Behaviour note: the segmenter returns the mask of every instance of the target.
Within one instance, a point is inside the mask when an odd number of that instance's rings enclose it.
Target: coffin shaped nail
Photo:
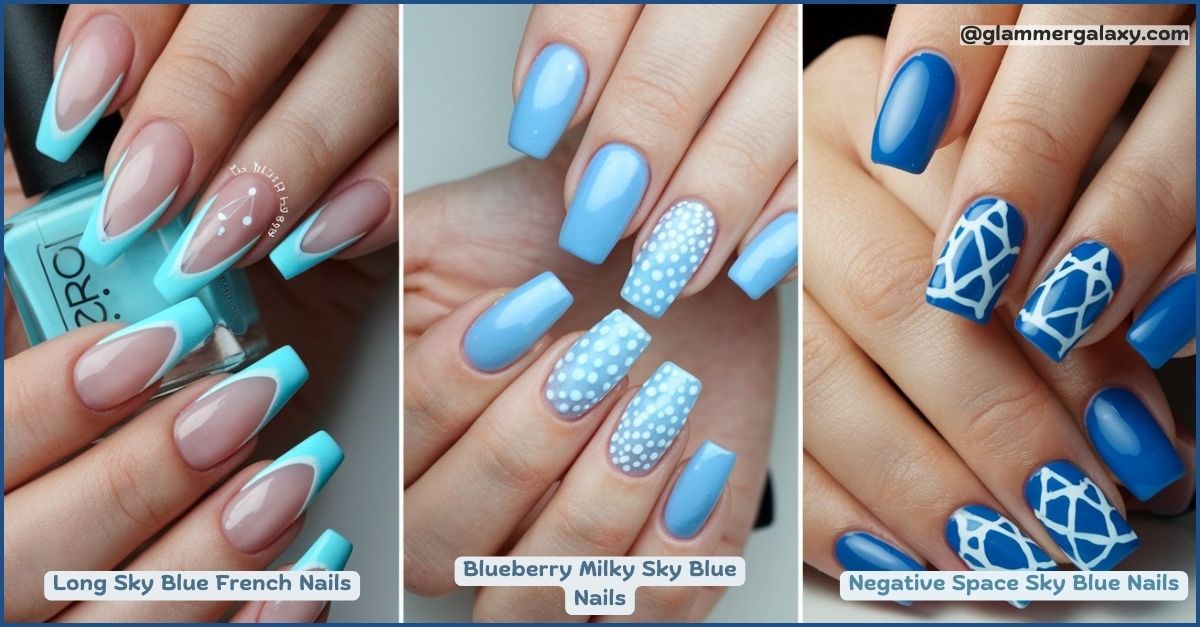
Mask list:
[[[291,571],[339,571],[345,568],[353,547],[349,541],[332,529],[327,529],[307,551],[292,566]],[[265,603],[259,614],[257,622],[264,623],[295,623],[314,622],[326,606],[325,601],[271,601]]]
[[[873,136],[871,153],[873,162],[918,174],[924,171],[938,145],[950,117],[955,98],[956,82],[953,70],[945,57],[933,52],[920,52],[908,58],[899,68],[893,78],[878,115]]]
[[[1057,570],[1057,565],[1036,543],[1026,535],[1010,520],[989,507],[974,504],[959,508],[948,518],[945,532],[947,543],[971,570],[986,571],[1029,570],[1035,571]],[[1011,604],[1019,608],[1028,607],[1029,601],[1011,600]]]
[[[543,48],[536,58],[524,82],[511,118],[508,137],[509,146],[534,158],[545,159],[557,144],[577,109],[586,83],[587,71],[585,60],[573,47],[562,43],[554,43]]]
[[[684,200],[672,206],[657,223],[636,257],[621,291],[622,298],[642,311],[656,318],[663,315],[694,274],[710,250],[716,233],[716,222],[712,211],[702,201]]]
[[[1152,368],[1158,369],[1196,337],[1196,274],[1191,273],[1177,280],[1159,294],[1135,319],[1127,335],[1127,340]]]
[[[671,445],[686,422],[702,388],[701,381],[672,362],[668,361],[662,364],[640,389],[624,410],[610,441],[609,452],[612,464],[627,474],[636,475],[648,473],[656,466],[660,458]]]
[[[1071,349],[1089,330],[1108,304],[1120,283],[1122,274],[1121,264],[1112,250],[1100,242],[1088,241],[1076,246],[1064,257],[1037,287],[1018,314],[1015,325],[1020,333],[1054,361],[1061,361]]]
[[[739,256],[728,272],[728,277],[752,299],[757,300],[781,281],[798,265],[798,217],[795,211],[782,214],[773,220],[751,240]]]
[[[695,536],[705,524],[719,500],[736,459],[736,454],[706,439],[696,451],[676,480],[664,509],[664,523],[669,532],[678,538],[689,538]]]
[[[361,181],[340,192],[319,208],[286,237],[270,254],[270,259],[286,279],[290,279],[337,254],[356,242],[382,222],[387,216],[391,203],[390,193],[384,185],[376,181]]]
[[[845,532],[835,543],[835,557],[843,569],[851,571],[922,571],[926,570],[920,563],[892,545],[870,533],[862,531]],[[911,606],[912,601],[903,600],[895,602],[905,606]]]
[[[1185,469],[1170,440],[1142,402],[1131,392],[1122,388],[1110,387],[1100,391],[1091,400],[1085,414],[1086,432],[1096,451],[1111,471],[1138,500],[1145,501],[1184,476]]]
[[[478,317],[469,328],[464,338],[464,353],[473,366],[485,372],[495,372],[508,367],[528,351],[538,339],[544,336],[573,303],[572,295],[553,272],[544,272],[507,294]]]
[[[1026,500],[1051,537],[1073,563],[1083,570],[1110,570],[1137,548],[1139,542],[1137,536],[1119,512],[1108,500],[1095,483],[1073,464],[1064,460],[1056,460],[1043,466],[1033,473],[1025,487]]]
[[[650,342],[651,337],[639,324],[622,311],[614,310],[576,341],[557,362],[546,384],[544,393],[547,401],[560,416],[569,420],[577,419],[601,401],[628,371]]]
[[[1024,223],[1017,208],[999,198],[986,197],[975,201],[965,210],[954,227],[935,265],[926,290],[926,300],[929,304],[980,323],[988,321],[1015,264],[1024,237]]]
[[[646,160],[639,151],[625,144],[610,143],[599,149],[589,163],[569,207],[559,237],[559,246],[579,258],[594,264],[603,263],[628,226],[642,200],[649,181],[649,172]]]

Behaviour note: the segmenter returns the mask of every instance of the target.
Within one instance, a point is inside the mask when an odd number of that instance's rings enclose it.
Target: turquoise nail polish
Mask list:
[[[124,78],[124,74],[119,75],[102,97],[82,120],[69,128],[60,128],[55,108],[59,95],[63,70],[67,65],[72,49],[68,47],[55,73],[55,78],[45,104],[36,140],[37,149],[43,154],[60,162],[66,162],[75,152],[100,119],[117,92]]]
[[[152,328],[165,327],[172,329],[176,338],[174,346],[157,373],[149,381],[155,381],[161,378],[184,357],[208,338],[214,330],[214,321],[199,299],[193,297],[180,302],[146,318],[108,335],[95,345],[98,346],[128,335]]]
[[[80,251],[89,259],[102,266],[109,265],[131,246],[155,224],[175,198],[174,192],[167,196],[158,207],[138,225],[122,234],[111,237],[106,234],[101,224],[101,208],[107,204],[113,183],[122,169],[126,155],[123,154],[110,175],[105,181],[97,203],[97,209],[91,213],[81,235],[78,246]]]
[[[781,281],[798,263],[798,218],[796,212],[787,212],[777,217],[754,237],[739,256],[728,272],[728,277],[752,299],[757,300]]]
[[[689,538],[695,536],[703,526],[719,500],[736,458],[734,453],[706,440],[696,451],[676,481],[667,502],[664,513],[664,521],[668,531],[679,538]]]
[[[353,548],[352,543],[332,529],[327,529],[294,564],[290,570],[295,571],[321,570],[326,571],[339,571],[345,568]]]
[[[246,492],[251,486],[271,473],[284,467],[296,464],[305,464],[312,468],[312,482],[308,496],[300,510],[301,512],[306,510],[344,460],[344,453],[333,438],[323,430],[315,433],[279,457],[251,478],[240,491]]]
[[[547,46],[539,53],[526,78],[514,109],[509,128],[508,142],[511,147],[532,157],[545,159],[557,144],[577,109],[586,83],[587,73],[585,60],[573,47],[560,43],[555,43]]]
[[[552,272],[544,272],[506,295],[479,316],[466,332],[463,344],[464,353],[474,367],[485,372],[494,372],[504,369],[516,361],[541,337],[545,334],[573,303],[573,296]]]
[[[309,378],[309,371],[297,352],[290,346],[284,345],[261,359],[235,374],[225,379],[205,392],[195,402],[215,394],[221,390],[246,379],[261,377],[270,379],[274,384],[274,395],[261,422],[254,432],[261,430],[286,404]]]
[[[599,149],[591,159],[573,198],[559,236],[559,247],[584,260],[596,264],[603,262],[614,247],[629,224],[641,202],[649,181],[649,172],[646,160],[636,149],[621,143],[610,143]]]

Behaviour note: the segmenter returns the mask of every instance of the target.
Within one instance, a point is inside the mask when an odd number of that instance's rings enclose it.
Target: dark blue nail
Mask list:
[[[835,543],[835,557],[843,568],[850,571],[922,571],[926,570],[920,563],[885,541],[869,533],[861,531],[852,531],[842,535]],[[912,601],[896,601],[908,607]]]
[[[945,533],[947,542],[969,568],[979,571],[1012,570],[1032,570],[1036,571],[1057,570],[1057,565],[1040,546],[1026,535],[1010,520],[994,510],[982,505],[973,504],[959,508],[948,518]],[[1011,600],[1011,604],[1021,609],[1028,606],[1029,601]]]
[[[999,198],[984,197],[971,204],[958,220],[935,265],[926,290],[926,299],[929,304],[980,323],[986,323],[1011,273],[1022,244],[1024,233],[1024,223],[1016,207]]]
[[[939,143],[950,116],[955,97],[956,83],[954,73],[948,61],[938,53],[920,52],[907,59],[895,74],[877,118],[872,144],[872,161],[917,174],[924,171]]]
[[[1122,272],[1121,264],[1113,251],[1101,242],[1087,241],[1074,247],[1043,280],[1025,303],[1015,322],[1016,329],[1026,338],[1054,361],[1061,361],[1076,343],[1086,334],[1111,300],[1121,280]]]
[[[1184,475],[1184,467],[1171,442],[1147,409],[1134,394],[1124,389],[1112,387],[1100,391],[1092,399],[1086,411],[1087,434],[1097,452],[1109,468],[1131,494],[1144,502]]]
[[[1152,368],[1159,368],[1196,337],[1196,274],[1192,273],[1182,277],[1160,293],[1135,320],[1127,336],[1128,342],[1139,352]]]
[[[1026,500],[1051,537],[1073,563],[1082,570],[1109,570],[1134,551],[1139,543],[1138,538],[1121,514],[1108,500],[1095,483],[1073,464],[1064,460],[1055,460],[1043,466],[1033,473],[1025,487]]]

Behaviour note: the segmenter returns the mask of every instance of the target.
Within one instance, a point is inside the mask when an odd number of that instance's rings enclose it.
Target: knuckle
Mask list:
[[[1036,437],[1039,431],[1028,426],[1039,424],[1048,416],[1056,413],[1055,405],[1058,401],[1049,388],[1041,383],[1033,373],[1005,377],[1003,384],[989,386],[977,394],[967,396],[962,407],[964,422],[964,440],[972,450],[987,451],[988,458],[1019,460],[1025,460],[1039,448],[1030,444],[1030,438]]]
[[[1135,159],[1112,162],[1103,174],[1105,187],[1104,195],[1109,205],[1135,211],[1142,215],[1154,215],[1159,224],[1156,230],[1162,233],[1186,233],[1195,229],[1194,197],[1190,193],[1186,197],[1163,168],[1134,164],[1150,164],[1156,160]]]
[[[679,71],[671,69],[672,63],[660,61],[645,61],[621,78],[617,86],[616,101],[622,103],[620,109],[633,128],[675,128],[697,115],[692,104],[695,100]]]
[[[881,328],[896,329],[913,316],[924,306],[923,288],[930,270],[930,260],[927,252],[889,235],[867,243],[846,267],[847,295],[854,310],[862,313],[868,320]]]
[[[1035,85],[1018,91],[1019,95],[1001,96],[988,123],[975,126],[976,132],[989,151],[989,170],[1000,173],[1032,173],[1046,180],[1059,181],[1067,170],[1071,169],[1074,140],[1078,135],[1069,119],[1057,112],[1057,108],[1047,98],[1036,95],[1041,88]]]
[[[100,490],[96,492],[107,503],[112,505],[117,515],[117,523],[121,526],[129,526],[142,532],[155,532],[170,521],[171,515],[167,507],[148,492],[145,469],[150,467],[138,451],[123,449],[106,454],[101,462],[102,472],[95,474],[101,482]]]
[[[803,369],[806,406],[811,401],[820,402],[824,397],[824,392],[837,387],[832,384],[836,378],[835,373],[848,354],[847,342],[839,329],[828,319],[815,320],[807,314],[804,321],[803,347],[804,363]]]
[[[482,452],[477,459],[481,467],[481,474],[508,494],[517,495],[527,495],[540,494],[545,488],[544,473],[536,461],[539,451],[529,451],[521,442],[506,437],[501,433],[496,421],[484,421],[476,424],[486,425],[481,433]]]
[[[915,446],[890,446],[874,451],[875,461],[870,471],[871,476],[878,477],[878,481],[862,482],[863,504],[876,513],[890,513],[910,517],[916,512],[936,507],[942,496],[937,487],[925,479],[938,467],[934,449]]]
[[[775,158],[777,152],[767,130],[752,120],[743,119],[729,124],[713,136],[713,145],[722,162],[723,171],[733,180],[740,181],[748,188],[763,188],[775,182],[780,178],[777,172],[779,160]]]
[[[453,583],[444,568],[438,569],[428,560],[413,551],[419,550],[411,547],[412,542],[405,542],[404,577],[405,588],[411,592],[420,596],[430,598],[443,595],[452,589]]]
[[[568,548],[572,554],[587,555],[605,555],[623,553],[627,539],[628,531],[619,513],[610,508],[596,506],[596,502],[585,502],[561,493],[562,498],[547,510],[551,515],[551,525],[557,532],[561,539],[561,547]]]
[[[217,45],[206,43],[205,38],[199,37],[186,41],[171,57],[171,62],[164,74],[156,77],[158,83],[172,95],[190,102],[204,102],[206,107],[214,110],[222,117],[239,119],[250,92],[250,69],[242,59]]]
[[[333,117],[321,114],[323,107],[312,101],[310,97],[304,96],[298,98],[273,121],[272,134],[285,150],[285,154],[290,154],[301,160],[300,171],[322,172],[328,164],[340,162],[337,146],[346,144],[344,132],[339,132],[332,122]]]

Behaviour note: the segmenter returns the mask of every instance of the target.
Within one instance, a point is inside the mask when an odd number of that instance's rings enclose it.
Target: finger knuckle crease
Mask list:
[[[875,240],[865,245],[847,266],[845,285],[849,286],[848,295],[853,307],[868,317],[870,321],[895,329],[924,306],[923,289],[931,266],[927,252],[889,237]]]

